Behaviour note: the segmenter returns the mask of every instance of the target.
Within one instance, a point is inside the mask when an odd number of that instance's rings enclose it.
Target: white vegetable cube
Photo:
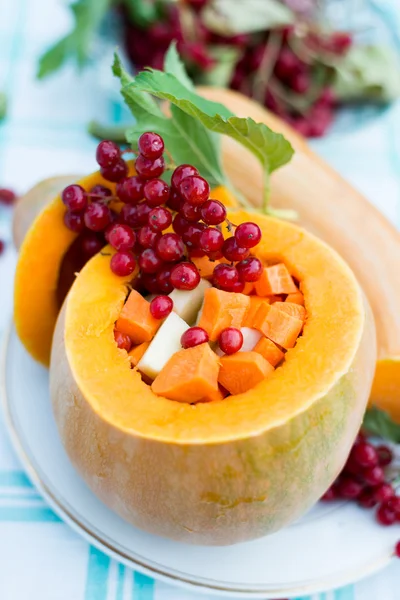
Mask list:
[[[201,279],[198,286],[194,289],[189,291],[175,289],[168,295],[173,301],[173,311],[184,320],[191,325],[195,322],[204,298],[205,289],[212,287],[210,283],[206,279]]]
[[[182,349],[180,341],[182,335],[189,327],[187,323],[172,311],[158,330],[146,351],[138,363],[137,368],[144,374],[153,379],[157,376],[173,354]]]
[[[262,336],[262,335],[258,330],[251,328],[246,327],[242,327],[240,330],[243,336],[243,344],[239,352],[247,352],[252,351]],[[225,354],[219,347],[216,350],[217,355],[222,356]]]

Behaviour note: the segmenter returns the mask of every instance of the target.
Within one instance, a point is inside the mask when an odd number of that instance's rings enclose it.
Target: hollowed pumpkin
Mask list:
[[[229,544],[252,539],[276,531],[299,517],[319,498],[341,470],[361,422],[370,390],[376,357],[375,332],[372,316],[352,272],[333,250],[296,226],[251,213],[251,218],[262,227],[263,238],[255,253],[263,260],[280,259],[301,284],[308,316],[304,330],[295,347],[287,352],[283,365],[249,391],[218,402],[200,403],[194,406],[156,396],[135,370],[131,370],[128,354],[117,348],[113,334],[114,324],[127,296],[127,280],[114,275],[109,268],[111,249],[91,259],[76,278],[59,317],[53,341],[50,372],[51,397],[61,438],[71,460],[86,482],[103,501],[125,519],[146,531],[191,543],[208,544]],[[240,212],[230,216],[237,224],[250,219],[250,213]]]

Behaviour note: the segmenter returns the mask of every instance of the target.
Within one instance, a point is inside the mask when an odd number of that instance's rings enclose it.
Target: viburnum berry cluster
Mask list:
[[[192,259],[206,256],[215,263],[212,281],[214,286],[226,291],[242,292],[247,282],[256,282],[261,275],[263,267],[259,259],[250,255],[251,250],[261,241],[261,231],[256,223],[248,222],[236,226],[227,219],[226,209],[222,203],[210,197],[210,186],[194,166],[187,164],[178,165],[173,171],[170,185],[161,178],[166,168],[164,157],[164,141],[157,133],[147,132],[140,135],[135,163],[136,175],[128,176],[128,166],[122,155],[121,149],[112,141],[101,141],[97,148],[96,157],[103,178],[117,185],[115,194],[107,186],[97,185],[87,192],[78,184],[68,186],[62,193],[62,199],[67,209],[64,218],[65,226],[80,234],[88,257],[98,252],[107,242],[117,251],[111,258],[110,267],[117,276],[130,276],[138,266],[139,273],[134,283],[148,293],[169,294],[173,289],[192,290],[200,283],[200,273]],[[223,229],[235,232],[225,239]],[[122,209],[118,213],[114,208],[122,203]]]

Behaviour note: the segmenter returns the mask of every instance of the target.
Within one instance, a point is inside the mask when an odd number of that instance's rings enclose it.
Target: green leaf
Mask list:
[[[177,51],[176,44],[174,40],[170,45],[166,53],[164,61],[164,71],[170,73],[176,77],[180,82],[183,85],[190,90],[194,90],[194,86],[191,80],[188,75],[184,65]]]
[[[175,106],[198,120],[208,129],[213,132],[229,136],[243,145],[257,157],[263,167],[265,184],[264,206],[267,210],[269,189],[269,176],[273,171],[287,163],[293,155],[293,149],[291,145],[281,134],[277,134],[263,123],[256,123],[252,118],[241,118],[237,117],[221,104],[209,101],[188,90],[172,75],[154,70],[138,73],[135,79],[135,86],[142,90],[150,93],[161,99],[170,101]]]
[[[377,102],[389,102],[400,96],[400,65],[398,57],[392,49],[380,46],[364,45],[354,45],[336,68],[336,76],[334,86],[335,93],[340,100],[345,101],[371,100]]]
[[[1,121],[4,117],[5,118],[7,111],[7,97],[4,93],[0,93],[0,119]]]
[[[233,75],[237,63],[242,55],[242,51],[238,47],[220,45],[216,46],[212,46],[208,47],[209,55],[216,61],[213,67],[199,74],[196,80],[199,84],[221,87],[228,87]]]
[[[42,55],[39,61],[38,73],[37,74],[38,78],[43,78],[57,70],[70,58],[75,58],[79,67],[82,67],[88,59],[93,38],[110,6],[113,4],[113,0],[78,0],[70,6],[74,17],[74,26],[71,32],[61,39]]]
[[[131,77],[123,68],[118,56],[116,54],[113,68],[114,74],[121,80],[121,93],[137,122],[126,130],[126,140],[136,148],[139,136],[146,131],[156,131],[162,136],[175,164],[189,163],[193,164],[212,186],[226,184],[226,179],[220,163],[219,142],[218,138],[207,130],[199,121],[174,106],[171,107],[171,116],[164,115],[154,99],[145,92],[136,87],[136,78]]]
[[[365,413],[363,424],[363,428],[371,434],[396,443],[400,443],[400,425],[394,422],[387,413],[375,407],[372,407]]]
[[[212,0],[202,12],[202,20],[208,29],[220,35],[234,35],[240,33],[248,33],[262,31],[279,27],[293,23],[295,19],[294,13],[286,6],[278,0],[248,0],[240,2],[237,0]]]
[[[123,144],[126,140],[126,126],[105,125],[95,120],[89,122],[87,129],[88,133],[94,137],[100,140],[105,140],[103,139],[111,140],[117,143]]]

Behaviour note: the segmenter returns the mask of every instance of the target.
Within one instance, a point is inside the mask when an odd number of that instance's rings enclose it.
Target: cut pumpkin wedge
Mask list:
[[[251,213],[237,212],[234,216],[235,224],[255,219],[264,234],[255,254],[266,263],[277,254],[301,284],[305,296],[308,316],[303,334],[280,367],[258,382],[254,388],[218,401],[203,402],[193,405],[156,395],[131,366],[128,355],[119,351],[113,337],[114,324],[125,302],[129,278],[116,277],[110,270],[110,248],[92,258],[78,275],[62,308],[54,336],[50,372],[50,388],[55,417],[63,444],[74,466],[99,498],[128,521],[149,532],[190,543],[223,545],[253,539],[277,530],[300,517],[321,496],[343,467],[361,423],[370,390],[376,357],[375,338],[373,319],[354,276],[345,263],[325,244],[293,225]]]

